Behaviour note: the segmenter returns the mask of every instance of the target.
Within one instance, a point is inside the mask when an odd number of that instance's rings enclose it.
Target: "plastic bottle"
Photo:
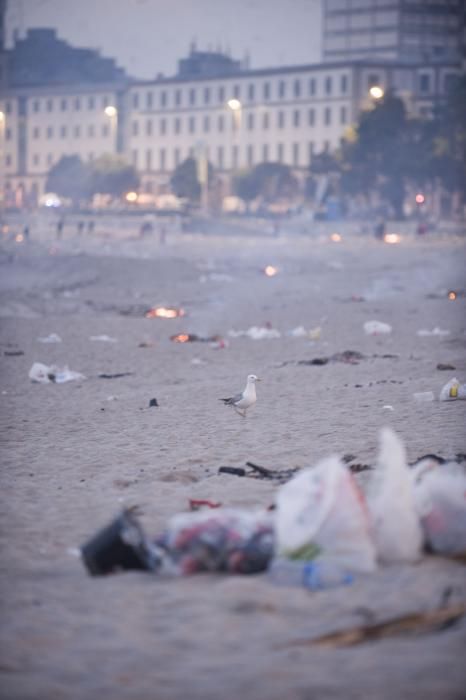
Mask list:
[[[353,575],[349,573],[336,562],[330,561],[324,559],[307,561],[279,558],[273,560],[268,569],[268,575],[270,580],[277,585],[300,585],[314,591],[332,588],[353,583]]]

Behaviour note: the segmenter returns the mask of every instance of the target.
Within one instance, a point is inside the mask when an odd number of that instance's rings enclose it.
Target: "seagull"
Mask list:
[[[246,417],[246,410],[256,403],[256,397],[255,382],[261,380],[255,375],[252,374],[247,376],[247,383],[244,391],[232,397],[220,399],[219,400],[224,402],[225,405],[233,406],[236,412],[244,418]]]

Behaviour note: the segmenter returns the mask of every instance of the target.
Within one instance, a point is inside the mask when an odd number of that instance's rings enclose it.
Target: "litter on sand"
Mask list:
[[[105,342],[115,343],[118,342],[117,339],[104,334],[104,335],[91,336],[88,338],[92,341],[96,341]]]
[[[450,364],[446,363],[438,363],[436,367],[437,370],[442,371],[453,371],[457,368],[456,367]]]
[[[105,373],[100,373],[97,378],[106,379],[115,379],[133,375],[135,373],[131,372],[123,372],[119,373],[115,373],[111,374]]]
[[[434,401],[435,397],[433,392],[431,391],[428,391],[424,392],[418,392],[413,394],[414,399],[418,402],[422,403],[423,402],[430,402]]]
[[[307,338],[311,340],[320,340],[322,330],[320,326],[306,330],[304,326],[299,326],[287,332],[287,335],[297,338],[304,337],[302,338]]]
[[[448,382],[444,385],[440,392],[439,397],[439,401],[449,401],[459,399],[466,399],[466,384],[461,384],[455,377]]]
[[[425,329],[421,329],[417,331],[417,336],[422,337],[439,336],[441,337],[446,336],[450,334],[450,331],[441,329],[442,328],[436,327],[431,330]]]
[[[56,333],[52,333],[47,336],[37,338],[38,342],[45,343],[45,344],[50,343],[61,343],[62,341],[61,337],[57,334]]]
[[[228,331],[228,335],[233,338],[246,337],[256,340],[261,340],[276,339],[281,337],[281,333],[277,330],[272,328],[266,327],[253,326],[246,330],[232,330]]]
[[[40,383],[55,383],[59,384],[71,381],[85,379],[86,377],[81,373],[71,370],[66,365],[62,368],[55,366],[48,366],[39,362],[35,362],[32,366],[29,372],[29,377],[33,382]]]
[[[392,332],[392,328],[389,324],[375,320],[371,321],[368,321],[363,324],[364,332],[368,335],[375,335],[388,334]]]

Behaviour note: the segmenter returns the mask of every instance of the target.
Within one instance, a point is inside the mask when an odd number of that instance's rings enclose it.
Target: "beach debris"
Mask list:
[[[448,382],[444,385],[440,392],[439,397],[439,401],[449,401],[459,399],[466,399],[466,384],[461,384],[455,377]]]
[[[159,406],[158,402],[156,398],[151,398],[149,402],[149,407],[159,407]]]
[[[105,379],[115,379],[133,375],[135,373],[131,372],[122,372],[118,373],[112,373],[110,374],[106,373],[102,373],[98,374],[98,378]]]
[[[382,406],[382,409],[387,410],[393,411],[395,410],[393,406],[391,405],[386,405]]]
[[[40,383],[55,383],[59,384],[71,381],[85,379],[86,377],[81,373],[71,370],[66,365],[62,368],[55,366],[48,366],[39,362],[34,362],[29,372],[29,377],[33,382]]]
[[[18,356],[22,356],[25,354],[24,351],[20,350],[9,350],[11,351],[5,350],[3,354],[5,355],[3,356],[8,356],[13,357]]]
[[[452,365],[447,363],[438,363],[436,367],[437,370],[442,371],[452,371],[456,369],[455,366]]]
[[[308,360],[301,360],[297,361],[297,365],[311,365],[320,366],[328,364],[330,362],[339,362],[347,364],[358,364],[367,357],[358,351],[348,350],[343,351],[328,357],[319,357]]]
[[[172,319],[177,318],[184,317],[186,314],[185,310],[181,308],[171,307],[157,306],[159,307],[153,307],[144,314],[145,318],[157,318]]]
[[[248,337],[254,340],[261,340],[276,339],[281,337],[281,333],[277,330],[267,326],[261,327],[253,326],[246,330],[232,330],[228,331],[228,335],[233,338],[244,337]]]
[[[206,508],[215,509],[221,507],[222,503],[218,502],[214,502],[210,500],[206,499],[189,499],[189,505],[190,511],[197,511],[205,507]]]
[[[221,466],[218,471],[219,474],[227,474],[234,475],[239,477],[243,477],[246,476],[246,470],[243,468],[237,468],[226,466]]]
[[[322,329],[320,326],[315,327],[308,330],[306,330],[304,326],[301,325],[287,332],[287,335],[297,338],[301,337],[305,337],[311,340],[319,340],[321,335]]]
[[[441,336],[446,336],[450,334],[450,331],[446,330],[442,330],[441,328],[437,327],[436,327],[431,330],[425,329],[421,329],[417,331],[417,335],[420,337]]]
[[[116,338],[103,334],[104,335],[91,336],[90,335],[89,340],[93,341],[114,343],[118,342]]]
[[[138,570],[155,571],[160,563],[156,553],[156,549],[151,546],[136,518],[134,510],[129,509],[124,511],[106,527],[101,530],[81,547],[81,553],[82,559],[90,575],[103,575],[123,570]]]
[[[392,328],[389,324],[375,320],[371,321],[368,321],[363,324],[364,332],[368,335],[375,335],[388,334],[392,332]]]
[[[276,557],[272,561],[268,568],[267,575],[270,581],[277,585],[288,585],[303,586],[309,590],[316,591],[352,584],[355,576],[337,563],[329,559],[315,560],[294,560],[282,557]],[[318,556],[318,549],[316,548],[315,556]],[[308,552],[307,556],[311,556]]]
[[[384,242],[388,244],[397,244],[401,242],[401,237],[399,234],[393,233],[386,233],[383,238]]]
[[[230,275],[223,273],[217,273],[214,272],[202,275],[198,278],[200,283],[213,282],[217,282],[228,283],[232,282],[234,278]]]
[[[141,341],[138,345],[139,348],[148,348],[153,347],[155,346],[155,342],[151,341]]]
[[[325,566],[326,562],[332,562],[340,567],[345,574],[356,572],[373,572],[376,568],[376,551],[371,536],[369,520],[363,497],[353,476],[336,455],[322,460],[312,468],[303,469],[288,482],[279,489],[276,499],[276,556],[296,560],[314,561]]]
[[[38,337],[37,340],[42,343],[61,343],[62,341],[61,337],[57,334],[56,333],[52,333],[47,336],[42,337]]]
[[[204,337],[193,333],[181,333],[171,336],[170,339],[173,342],[182,344],[185,343],[191,343],[196,342],[209,343],[211,347],[221,348],[226,347],[226,343],[222,337],[218,335],[208,336]]]
[[[266,276],[271,277],[275,276],[277,275],[279,271],[277,267],[271,265],[267,265],[263,270],[263,272]]]
[[[372,530],[377,550],[378,560],[384,563],[401,562],[415,562],[420,559],[423,542],[423,535],[416,509],[412,478],[407,463],[404,445],[391,428],[383,428],[380,434],[380,446],[376,467],[372,474],[367,496],[367,501],[372,521]]]
[[[466,554],[466,473],[462,464],[456,461],[446,462],[438,459],[435,455],[428,455],[417,462],[411,471],[414,487],[414,492],[416,507],[424,533],[425,541],[429,550],[435,553],[447,555]]]
[[[435,397],[433,392],[431,391],[427,391],[423,392],[417,392],[413,394],[413,398],[418,402],[429,402],[434,401]]]
[[[242,392],[230,397],[218,399],[226,405],[232,406],[236,412],[244,418],[246,417],[246,411],[255,404],[257,399],[255,386],[256,382],[261,381],[256,375],[250,374],[247,378],[247,383],[245,388]]]

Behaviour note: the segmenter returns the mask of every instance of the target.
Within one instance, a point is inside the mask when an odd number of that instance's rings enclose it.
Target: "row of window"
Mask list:
[[[273,150],[268,143],[261,146],[249,144],[242,150],[238,145],[234,145],[230,148],[220,146],[207,152],[207,157],[217,167],[221,169],[227,165],[227,157],[232,168],[239,167],[240,163],[251,167],[254,163],[272,161],[287,162],[297,167],[307,166],[316,150],[314,141],[310,141],[306,144],[294,142],[289,149],[282,143],[278,143]],[[155,153],[152,149],[148,149],[144,152],[135,149],[132,153],[132,161],[135,168],[150,171],[158,170],[163,171],[169,168],[176,168],[183,159],[193,154],[191,148],[186,154],[179,148],[175,148],[171,152],[165,148],[160,148],[157,153],[157,161],[154,157]],[[322,145],[323,150],[327,151],[330,146],[330,141],[324,141]],[[171,155],[171,161],[169,165],[168,160]]]
[[[110,103],[108,96],[101,97],[93,96],[88,96],[87,98],[81,97],[67,98],[63,97],[59,98],[32,99],[32,111],[37,113],[43,110],[47,112],[60,111],[64,112],[69,110],[78,111],[86,109],[92,111],[98,109],[104,110]]]
[[[179,117],[169,120],[165,118],[160,119],[158,123],[158,133],[165,136],[168,132],[171,124],[173,134],[181,134],[183,130],[183,123],[187,132],[192,134],[199,130],[207,133],[216,128],[218,132],[224,132],[226,116],[222,114],[215,119],[206,114],[201,120],[192,115],[184,120]],[[307,110],[294,110],[288,116],[293,127],[297,128],[303,126],[317,126],[317,109],[311,108]],[[271,125],[271,116],[267,111],[259,115],[252,113],[245,115],[244,129],[252,131],[256,128],[263,130],[269,129]],[[148,118],[144,123],[135,119],[132,123],[132,134],[135,138],[140,135],[143,129],[145,136],[152,136],[155,131],[154,121]],[[276,117],[275,126],[280,129],[287,127],[287,113],[278,110]],[[333,111],[331,107],[325,107],[322,112],[322,123],[326,126],[332,125]],[[347,106],[340,106],[339,111],[339,123],[345,125],[348,120]],[[234,132],[240,127],[239,119],[233,114],[231,118],[231,127]]]
[[[46,127],[43,131],[37,126],[33,128],[31,133],[32,139],[36,140],[41,138],[41,135],[49,140],[56,136],[63,139],[71,137],[78,139],[82,136],[93,138],[99,135],[99,130],[94,124],[89,124],[85,129],[82,125],[77,125],[70,127],[63,125],[58,129],[55,130],[53,126]],[[103,124],[100,128],[100,134],[104,139],[110,135],[110,128],[108,124]]]
[[[232,98],[253,101],[257,99],[266,101],[274,98],[283,99],[290,97],[297,98],[316,95],[318,90],[318,82],[316,76],[308,79],[280,80],[276,83],[264,82],[259,91],[259,86],[253,83],[246,85],[234,84],[232,88],[227,90],[226,86],[220,86],[215,89],[209,86],[187,89],[186,94],[181,88],[177,88],[173,91],[161,90],[158,94],[158,104],[156,104],[154,91],[147,91],[145,95],[141,92],[133,92],[132,99],[133,108],[150,110],[156,107],[162,108],[173,107],[179,107],[185,105],[194,106],[198,104],[207,105],[216,102],[222,104],[227,100]],[[333,76],[324,76],[322,94],[329,96],[333,94],[336,82]],[[340,94],[347,94],[348,88],[348,75],[341,75],[339,84]]]

